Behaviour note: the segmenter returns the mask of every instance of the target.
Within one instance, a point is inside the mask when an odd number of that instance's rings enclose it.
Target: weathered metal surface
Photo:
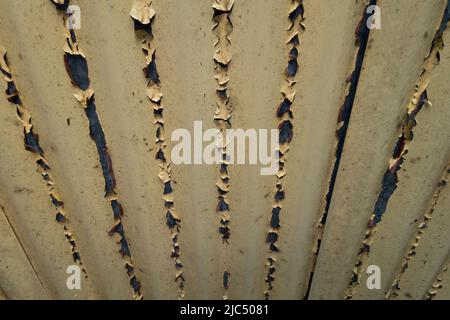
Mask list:
[[[7,61],[2,62],[0,112],[0,299],[265,299],[386,299],[450,299],[450,277],[448,271],[449,190],[445,178],[450,157],[449,104],[450,51],[435,38],[447,1],[398,0],[377,2],[381,11],[381,29],[370,30],[366,49],[362,33],[364,12],[369,0],[329,0],[127,0],[69,1],[81,9],[81,27],[70,34],[65,23],[68,15],[56,0],[0,1],[0,45],[7,53]],[[221,165],[171,163],[172,132],[186,128],[194,138],[194,121],[202,121],[203,129],[273,129],[284,126],[289,134],[282,144],[284,169],[275,175],[261,175],[261,165],[227,164],[226,173]],[[394,170],[398,181],[379,222],[373,215],[386,170]],[[68,266],[81,264],[83,268],[81,290],[67,289]],[[365,268],[371,264],[381,267],[381,290],[368,290]],[[399,168],[391,157],[399,140],[405,142]],[[123,216],[111,205],[120,200]],[[98,121],[92,116],[93,93]],[[444,44],[450,42],[448,30],[443,37]],[[48,169],[37,164],[43,158]],[[273,222],[274,207],[279,226]],[[37,146],[31,132],[39,137]],[[103,135],[107,148],[102,148]]]

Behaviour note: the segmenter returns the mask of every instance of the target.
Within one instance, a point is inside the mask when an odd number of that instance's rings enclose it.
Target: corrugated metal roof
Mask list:
[[[0,101],[0,299],[304,299],[449,299],[449,190],[447,183],[450,159],[449,101],[450,65],[449,37],[447,1],[396,0],[379,2],[381,29],[368,30],[364,21],[377,1],[331,0],[188,0],[64,1],[1,1],[0,6],[1,85],[4,89]],[[273,175],[261,175],[259,164],[175,164],[170,153],[176,144],[170,136],[178,129],[187,129],[195,140],[194,121],[201,121],[204,129],[280,129],[280,169]],[[81,268],[81,289],[69,290],[67,268],[74,264]],[[370,265],[381,269],[380,289],[372,290],[365,284],[372,279],[366,272]],[[75,25],[71,31],[66,27],[67,18]],[[231,146],[221,145],[221,157]]]

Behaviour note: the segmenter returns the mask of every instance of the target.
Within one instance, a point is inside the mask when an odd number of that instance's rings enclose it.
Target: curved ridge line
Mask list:
[[[321,247],[323,235],[324,234],[334,190],[347,133],[352,111],[361,73],[370,32],[365,23],[368,16],[367,11],[367,7],[371,5],[376,5],[376,0],[367,0],[362,14],[362,18],[358,24],[355,31],[356,45],[357,47],[354,60],[354,67],[347,79],[344,102],[341,107],[336,130],[337,144],[335,148],[335,154],[334,161],[329,178],[328,190],[324,199],[325,203],[323,212],[316,226],[316,232],[312,254],[313,254],[308,284],[303,300],[308,300],[314,278],[317,262]]]
[[[43,290],[47,295],[48,297],[52,297],[52,295],[45,283],[38,273],[34,264],[30,256],[26,250],[20,238],[6,212],[5,208],[0,203],[0,209],[7,222],[10,229],[20,246],[26,258],[29,263],[31,268]],[[1,296],[1,287],[0,289],[0,298]]]
[[[416,233],[414,235],[411,242],[406,255],[404,258],[399,271],[395,277],[390,289],[386,295],[386,298],[389,299],[394,296],[398,296],[398,292],[400,291],[400,284],[402,276],[408,267],[409,261],[415,256],[417,247],[419,247],[421,238],[427,229],[428,228],[428,224],[432,221],[434,209],[438,202],[443,189],[448,186],[448,177],[450,173],[450,162],[446,168],[442,178],[437,187],[432,197],[432,200],[428,210],[426,211],[417,227]]]

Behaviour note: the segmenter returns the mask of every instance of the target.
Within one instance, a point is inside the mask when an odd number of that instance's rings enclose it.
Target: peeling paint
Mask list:
[[[445,111],[448,55],[428,80],[427,73],[436,63],[440,53],[432,50],[411,105],[406,108],[440,18],[445,0],[425,5],[420,1],[378,2],[382,11],[383,30],[371,30],[365,57],[362,52],[364,23],[360,12],[371,0],[344,1],[338,10],[328,1],[295,1],[191,1],[163,0],[92,4],[82,0],[83,28],[61,34],[69,7],[69,0],[51,0],[43,5],[19,2],[0,4],[0,37],[7,41],[14,81],[8,66],[0,65],[0,74],[5,80],[3,142],[18,152],[4,152],[2,185],[11,221],[37,269],[35,273],[43,279],[49,293],[39,289],[39,284],[15,277],[27,257],[5,258],[0,288],[0,299],[26,296],[79,298],[98,290],[102,297],[141,298],[140,290],[149,298],[188,297],[193,298],[267,299],[340,299],[347,288],[357,253],[361,258],[352,299],[367,297],[382,298],[391,285],[390,297],[438,299],[448,297],[448,267],[445,263],[447,232],[444,198],[448,196],[444,180],[436,186],[448,153],[445,147],[445,121],[439,111]],[[187,127],[199,117],[220,129],[263,125],[280,129],[280,167],[274,178],[260,177],[250,166],[236,167],[223,156],[221,165],[173,167],[170,157],[170,130]],[[65,266],[82,259],[90,275],[82,292],[64,290]],[[366,289],[363,273],[369,263],[379,265],[382,271],[382,291]],[[373,237],[361,244],[362,233],[373,228]],[[365,59],[359,85],[357,79],[361,65],[358,54]],[[13,244],[18,248],[15,237],[2,237]],[[419,198],[406,191],[421,191]],[[441,46],[441,39],[437,36],[433,44]],[[95,288],[84,288],[95,279]],[[29,214],[28,207],[43,215]],[[80,248],[81,255],[68,246]],[[308,23],[306,33],[300,23]],[[218,151],[226,155],[226,145]],[[76,207],[82,214],[74,217]]]
[[[174,191],[172,185],[172,173],[171,164],[165,154],[167,145],[165,140],[164,131],[165,128],[163,112],[164,108],[161,81],[157,70],[156,59],[156,49],[154,46],[154,38],[152,30],[152,26],[156,13],[152,6],[152,0],[134,0],[130,13],[134,23],[134,28],[139,38],[141,38],[142,50],[145,56],[146,64],[143,70],[145,78],[148,79],[146,93],[153,110],[154,117],[156,153],[155,158],[158,162],[159,168],[159,172],[158,176],[163,185],[162,199],[164,200],[164,206],[167,210],[165,216],[167,226],[171,234],[172,246],[170,256],[173,260],[175,269],[175,275],[174,280],[177,284],[178,298],[183,299],[185,295],[185,280],[183,274],[183,266],[180,256],[180,246],[178,237],[180,232],[181,224],[181,218],[176,212],[174,201]]]
[[[216,93],[216,110],[214,116],[214,120],[219,133],[225,137],[227,129],[232,127],[231,121],[233,109],[228,89],[228,85],[230,80],[228,72],[232,57],[231,34],[233,30],[233,25],[231,19],[234,2],[234,0],[215,0],[212,6],[213,10],[213,25],[212,29],[216,38],[214,45],[215,51],[213,58],[215,65],[215,78],[217,82]],[[225,246],[227,245],[231,235],[230,222],[231,222],[229,193],[231,184],[228,164],[227,161],[227,142],[224,137],[221,149],[222,154],[218,179],[216,183],[218,194],[218,202],[216,211],[220,213],[220,224],[218,231]],[[223,277],[224,300],[228,299],[227,291],[229,287],[229,268],[227,265],[227,259],[225,257],[225,269]],[[226,248],[224,248],[223,255],[226,255]]]
[[[363,16],[355,31],[356,40],[355,44],[357,47],[355,55],[355,64],[353,69],[347,80],[346,89],[347,93],[339,115],[336,133],[337,142],[334,162],[329,180],[327,193],[325,197],[325,207],[323,212],[316,227],[315,244],[313,250],[313,260],[307,288],[304,299],[308,299],[311,287],[314,277],[314,272],[320,250],[325,227],[327,220],[334,189],[345,142],[353,106],[357,90],[370,32],[365,23],[368,17],[366,10],[369,5],[376,5],[376,1],[373,0],[368,2],[364,9]]]
[[[424,298],[424,300],[433,300],[434,298],[438,293],[441,288],[442,290],[443,285],[442,284],[444,276],[449,270],[450,264],[450,260],[445,263],[445,264],[442,270],[436,278],[431,287],[428,291]]]
[[[281,226],[280,219],[280,215],[282,212],[282,203],[285,199],[286,195],[283,185],[283,179],[286,175],[285,164],[290,143],[293,137],[293,125],[292,120],[294,116],[291,107],[296,95],[295,85],[296,83],[295,78],[298,72],[299,65],[298,60],[299,56],[298,47],[300,44],[300,36],[306,29],[303,23],[305,19],[303,0],[291,0],[288,18],[290,25],[288,29],[288,39],[286,44],[288,51],[288,57],[287,66],[284,73],[285,79],[280,91],[282,95],[282,100],[278,106],[275,114],[279,121],[279,142],[280,146],[279,153],[279,169],[276,175],[276,188],[274,191],[274,203],[272,209],[270,221],[270,228],[265,239],[269,250],[265,265],[266,271],[264,297],[269,300],[275,278],[277,254],[280,250],[277,243]]]
[[[432,197],[430,208],[426,211],[418,225],[416,232],[410,245],[406,255],[403,260],[401,264],[400,270],[395,277],[390,289],[386,295],[386,299],[397,296],[400,289],[400,284],[402,276],[408,267],[409,262],[416,254],[416,250],[419,245],[423,235],[426,231],[433,217],[434,208],[435,208],[439,200],[441,193],[444,188],[448,187],[448,179],[450,172],[450,162],[446,168],[444,172],[443,176],[434,193]],[[440,284],[437,284],[435,288],[434,284],[431,292],[438,288]]]
[[[51,0],[55,5],[58,10],[67,10],[68,6],[69,6],[70,0]]]
[[[115,240],[119,247],[119,252],[125,261],[125,269],[129,278],[129,282],[134,294],[133,297],[137,300],[141,300],[143,297],[141,293],[141,285],[137,278],[129,244],[125,232],[122,221],[123,215],[123,209],[116,195],[116,183],[111,158],[108,151],[105,135],[99,118],[96,109],[94,95],[94,91],[90,86],[88,66],[85,56],[79,47],[74,30],[70,30],[65,33],[66,40],[64,46],[64,60],[67,72],[74,87],[80,89],[73,95],[83,108],[89,123],[90,136],[96,146],[102,170],[105,183],[105,198],[110,202],[113,213],[114,220],[114,224],[109,233]],[[55,5],[57,10],[65,11],[70,1],[65,1],[51,0]],[[64,12],[64,19],[69,19],[69,14]]]
[[[13,76],[8,64],[6,48],[0,47],[0,69],[5,76],[4,80],[6,81],[7,85],[5,92],[7,96],[7,100],[15,106],[18,119],[23,126],[24,144],[25,149],[35,155],[35,161],[43,182],[44,182],[52,204],[56,211],[55,218],[56,222],[62,224],[65,237],[70,245],[72,254],[73,261],[79,265],[86,279],[88,278],[87,272],[83,264],[79,250],[77,245],[70,221],[67,217],[64,207],[64,203],[61,198],[56,189],[55,182],[51,174],[51,170],[42,148],[39,143],[39,135],[34,132],[31,115],[25,105],[22,104],[22,99],[20,99],[20,94],[13,80]],[[16,97],[13,99],[10,97]]]
[[[425,60],[423,69],[421,74],[417,80],[415,92],[413,94],[407,107],[407,111],[401,126],[401,133],[395,144],[392,157],[389,161],[388,168],[382,179],[380,192],[374,205],[373,211],[368,223],[362,243],[353,270],[353,274],[345,294],[345,299],[352,299],[355,286],[360,283],[360,278],[365,266],[365,262],[367,261],[374,238],[377,231],[377,226],[381,223],[390,198],[397,188],[398,182],[398,178],[397,174],[401,168],[402,163],[407,160],[407,156],[409,144],[414,138],[413,128],[417,125],[416,116],[423,108],[432,106],[431,102],[428,100],[427,91],[430,76],[435,67],[439,65],[440,57],[440,52],[444,45],[442,38],[443,33],[446,29],[441,27],[448,24],[447,15],[445,13],[440,27],[436,32],[428,55]],[[399,285],[394,283],[395,288]]]
[[[31,257],[29,252],[25,248],[23,242],[19,236],[16,229],[10,220],[9,216],[6,212],[5,207],[0,202],[0,214],[1,212],[0,218],[4,218],[4,223],[10,231],[13,238],[17,244],[17,249],[22,252],[26,262],[24,264],[25,266],[28,262],[29,269],[35,277],[35,278],[42,289],[44,296],[49,297],[53,297],[37,269],[35,263]],[[4,293],[2,294],[6,297],[3,299],[7,299],[6,294]],[[0,287],[0,301],[1,299],[1,289]],[[85,271],[85,275],[87,274]],[[20,276],[24,276],[23,274]]]

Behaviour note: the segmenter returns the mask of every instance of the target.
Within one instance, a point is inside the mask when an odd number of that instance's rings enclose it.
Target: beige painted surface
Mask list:
[[[431,48],[431,43],[443,12],[445,2],[441,1],[439,6],[434,2],[402,0],[398,1],[383,1],[380,6],[383,13],[383,26],[381,30],[375,30],[371,33],[345,145],[329,215],[315,276],[317,280],[313,283],[311,295],[312,299],[341,299],[350,280],[358,251],[377,196],[381,185],[382,177],[387,168],[390,157],[398,137],[398,129],[413,91],[416,80],[421,70],[421,64]],[[408,19],[412,11],[421,12],[416,19]],[[402,33],[391,32],[402,29]]]
[[[446,187],[442,192],[435,207],[432,220],[428,223],[428,227],[422,236],[416,251],[417,254],[411,259],[400,283],[399,299],[422,299],[427,293],[436,278],[448,263],[448,258],[450,251],[450,236],[448,230],[450,223],[450,210],[449,206],[450,202],[450,188]]]
[[[10,226],[14,228],[16,236],[20,241],[23,252],[31,262],[44,285],[44,288],[36,288],[35,278],[29,278],[29,268],[24,270],[26,277],[14,277],[14,273],[20,271],[20,260],[10,265],[9,260],[13,261],[18,258],[21,251],[17,252],[18,257],[1,258],[2,274],[0,279],[2,288],[8,297],[25,298],[48,298],[61,299],[90,298],[90,290],[73,291],[67,290],[66,283],[67,276],[66,271],[67,267],[74,264],[69,245],[66,241],[62,226],[57,224],[55,220],[56,211],[52,206],[47,190],[38,171],[34,155],[24,149],[22,126],[17,119],[15,108],[3,99],[0,102],[0,144],[2,149],[0,153],[0,199],[2,207],[3,222],[8,218]],[[8,232],[8,226],[2,226],[2,231]],[[1,238],[8,236],[2,232]],[[10,282],[18,282],[17,287]],[[4,269],[16,269],[10,272]],[[5,291],[12,287],[12,292]],[[7,245],[13,246],[14,242]],[[24,264],[22,268],[28,268]]]
[[[159,0],[153,2],[153,6],[158,15],[154,23],[155,45],[157,49],[157,63],[164,94],[166,136],[169,140],[172,131],[178,128],[188,129],[192,136],[194,121],[202,121],[205,129],[214,128],[215,92],[214,66],[212,58],[214,53],[213,44],[216,38],[210,29],[213,27],[211,1],[180,2]],[[185,268],[186,299],[222,299],[222,276],[223,268],[220,259],[221,238],[218,232],[220,215],[216,212],[217,199],[216,182],[219,169],[215,166],[197,165],[174,165],[173,174],[176,206],[183,220],[180,237],[181,253]],[[145,93],[145,81],[141,80],[141,92]],[[169,141],[169,151],[174,146]],[[160,186],[157,194],[161,194]],[[140,72],[140,68],[135,72]]]
[[[89,136],[89,125],[82,107],[73,96],[76,91],[67,74],[63,59],[64,32],[63,17],[48,0],[0,1],[0,44],[8,50],[8,61],[24,104],[30,113],[68,217],[89,279],[83,279],[81,292],[66,289],[66,268],[74,263],[62,227],[55,220],[55,212],[35,162],[35,156],[24,149],[23,130],[16,116],[15,106],[5,100],[3,75],[0,84],[0,220],[0,299],[131,299],[133,295],[117,243],[107,234],[115,222],[108,200],[104,198],[104,182],[95,144]],[[382,30],[372,30],[355,102],[310,296],[314,299],[342,299],[387,165],[399,133],[399,127],[444,9],[444,1],[381,0]],[[171,234],[167,226],[158,164],[155,159],[155,134],[153,110],[146,95],[147,82],[143,73],[145,58],[129,12],[134,0],[71,0],[81,8],[81,29],[76,31],[81,50],[85,53],[98,113],[104,131],[117,182],[117,195],[124,208],[123,222],[145,299],[176,299],[175,266],[170,256]],[[302,299],[308,287],[318,220],[322,213],[335,153],[337,118],[346,93],[346,81],[353,68],[356,51],[355,34],[366,0],[341,0],[304,0],[306,30],[301,33],[293,110],[294,135],[287,156],[283,206],[278,242],[279,248],[272,299]],[[230,271],[228,299],[264,299],[267,250],[266,242],[276,178],[260,175],[260,165],[230,165],[230,240],[225,245],[218,231],[220,215],[216,212],[218,165],[171,165],[176,210],[181,219],[179,239],[187,299],[222,299],[224,270]],[[215,0],[152,0],[156,16],[153,22],[154,44],[163,97],[167,157],[175,144],[169,138],[174,129],[185,128],[193,134],[194,121],[203,121],[203,130],[215,128],[216,92],[212,6]],[[381,299],[397,273],[421,218],[427,209],[450,156],[449,133],[449,49],[444,48],[441,64],[433,71],[428,96],[433,105],[422,110],[399,179],[399,183],[377,232],[368,263],[382,266],[382,291],[367,291],[363,283],[355,289],[355,298]],[[230,18],[234,27],[229,37],[232,54],[228,87],[233,113],[231,121],[233,128],[273,129],[280,123],[276,116],[288,56],[289,0],[236,0]],[[448,256],[448,187],[443,191],[416,255],[401,280],[400,298],[421,299],[440,273]],[[442,273],[442,286],[434,299],[450,299],[450,275]]]
[[[450,225],[450,192],[447,184],[442,189],[432,214],[432,218],[420,240],[415,256],[411,259],[400,283],[400,298],[407,299],[421,299],[425,295],[424,288],[430,287],[435,278],[446,264],[450,250],[450,239],[448,229]],[[426,152],[422,153],[427,161],[433,163],[443,151],[447,153],[445,161],[450,161],[450,131],[448,127],[448,119],[450,119],[450,110],[449,106],[450,94],[449,88],[450,76],[448,69],[450,65],[450,49],[446,46],[441,53],[441,61],[432,74],[430,80],[430,84],[427,90],[432,105],[428,112],[423,114],[423,118],[418,119],[418,123],[429,123],[427,132],[430,139]],[[444,39],[447,44],[450,40],[450,33],[446,32]],[[437,112],[438,116],[432,116],[430,112]],[[435,163],[434,168],[438,167],[440,163]],[[419,138],[417,142],[425,140]],[[444,162],[441,167],[446,167]],[[419,135],[419,129],[415,132]],[[422,183],[422,187],[427,186]]]
[[[154,156],[154,146],[153,111],[146,96],[146,81],[143,75],[144,60],[139,39],[134,36],[133,21],[129,15],[132,1],[109,2],[86,0],[79,3],[84,13],[83,28],[77,32],[78,40],[87,56],[90,69],[92,85],[95,90],[97,109],[107,140],[117,183],[117,191],[125,212],[124,225],[138,272],[138,277],[142,282],[144,296],[149,299],[176,299],[175,283],[171,284],[175,275],[170,256],[170,234],[165,224],[165,212],[162,197],[162,186],[157,175],[159,171]],[[162,58],[158,52],[157,62]]]
[[[403,259],[403,254],[408,248],[424,215],[429,211],[430,202],[442,178],[442,174],[445,170],[450,159],[450,130],[448,130],[448,120],[450,116],[448,84],[450,80],[448,69],[450,65],[450,51],[447,46],[441,52],[441,61],[431,73],[429,86],[427,91],[431,106],[425,106],[417,116],[417,125],[414,129],[414,140],[410,143],[406,160],[398,176],[400,182],[397,190],[391,198],[383,221],[376,234],[367,265],[379,265],[382,271],[382,290],[368,290],[365,285],[366,277],[362,277],[361,284],[354,298],[382,298],[389,289]],[[417,299],[423,298],[423,289],[429,282],[417,279],[417,271],[411,265],[414,261],[429,261],[428,265],[436,263],[435,268],[439,268],[442,263],[442,258],[432,259],[425,259],[415,256],[410,263],[405,275],[409,280],[403,279],[400,283],[401,293]],[[436,211],[436,218],[425,231],[425,237],[440,237],[446,229],[445,223],[450,221],[450,217],[443,212],[441,218]],[[422,245],[431,254],[438,249],[434,248],[432,242]],[[436,273],[425,269],[425,262],[421,273],[426,275],[432,279]],[[447,198],[444,194],[439,200],[439,206],[446,205]],[[444,39],[447,44],[450,39],[450,33],[447,32]],[[404,280],[409,284],[406,290]],[[428,242],[423,238],[424,243]],[[447,248],[444,248],[444,255]]]
[[[436,300],[450,300],[450,272],[448,272],[448,265],[447,263],[447,267],[443,273],[441,273],[441,283],[442,287],[438,291],[435,297],[433,298]]]
[[[0,283],[1,287],[6,289],[0,289],[0,297],[6,298],[4,291],[9,292],[8,299],[36,299],[49,298],[48,293],[42,284],[23,248],[21,243],[10,224],[5,213],[4,207],[0,207],[0,254],[2,257],[0,268]],[[1,205],[5,206],[3,200]]]
[[[281,100],[280,88],[286,63],[286,54],[284,45],[287,37],[286,31],[288,24],[286,12],[289,8],[286,3],[277,4],[272,1],[249,0],[251,1],[238,1],[233,9],[232,20],[234,27],[231,37],[233,56],[230,66],[230,93],[233,110],[232,124],[234,128],[241,128],[245,130],[252,128],[269,129],[276,127],[278,122],[275,115],[276,108]],[[273,176],[261,176],[260,171],[261,165],[231,165],[231,189],[229,196],[231,204],[230,275],[230,286],[229,295],[230,299],[263,299],[265,270],[264,265],[267,249],[265,241],[273,200],[273,192],[276,181]]]
[[[337,120],[344,98],[346,80],[353,69],[356,52],[354,29],[361,19],[365,1],[341,1],[339,6],[334,6],[334,1],[305,1],[306,23],[307,30],[302,37],[300,49],[300,71],[296,102],[293,107],[294,113],[294,136],[288,156],[286,184],[287,199],[282,220],[280,266],[277,272],[278,281],[275,285],[274,298],[283,299],[302,299],[306,292],[312,266],[313,250],[317,223],[324,209],[325,200],[324,196],[328,189],[330,167],[333,163],[335,153]],[[312,19],[320,14],[321,19]]]
[[[51,166],[54,178],[59,187],[69,217],[76,230],[75,234],[87,268],[101,297],[124,299],[130,298],[132,294],[114,239],[107,234],[113,224],[112,213],[108,202],[103,198],[104,188],[102,173],[98,163],[97,151],[89,136],[88,124],[83,110],[73,96],[75,92],[66,73],[63,60],[64,28],[61,17],[56,14],[54,6],[48,2],[27,1],[19,3],[0,1],[2,15],[0,36],[9,53],[9,61],[24,103],[30,111],[36,131],[41,137],[41,145]],[[16,139],[14,146],[22,149],[25,154],[21,137]],[[49,223],[54,224],[54,216],[52,208],[48,217]],[[35,187],[45,192],[40,181]],[[21,134],[21,129],[16,127],[17,134]],[[8,180],[4,183],[10,184],[15,180]],[[62,242],[64,242],[62,230],[61,232]],[[37,21],[30,17],[38,17]],[[66,120],[70,118],[70,126]],[[60,285],[66,285],[64,280]],[[30,166],[34,165],[30,159]]]

